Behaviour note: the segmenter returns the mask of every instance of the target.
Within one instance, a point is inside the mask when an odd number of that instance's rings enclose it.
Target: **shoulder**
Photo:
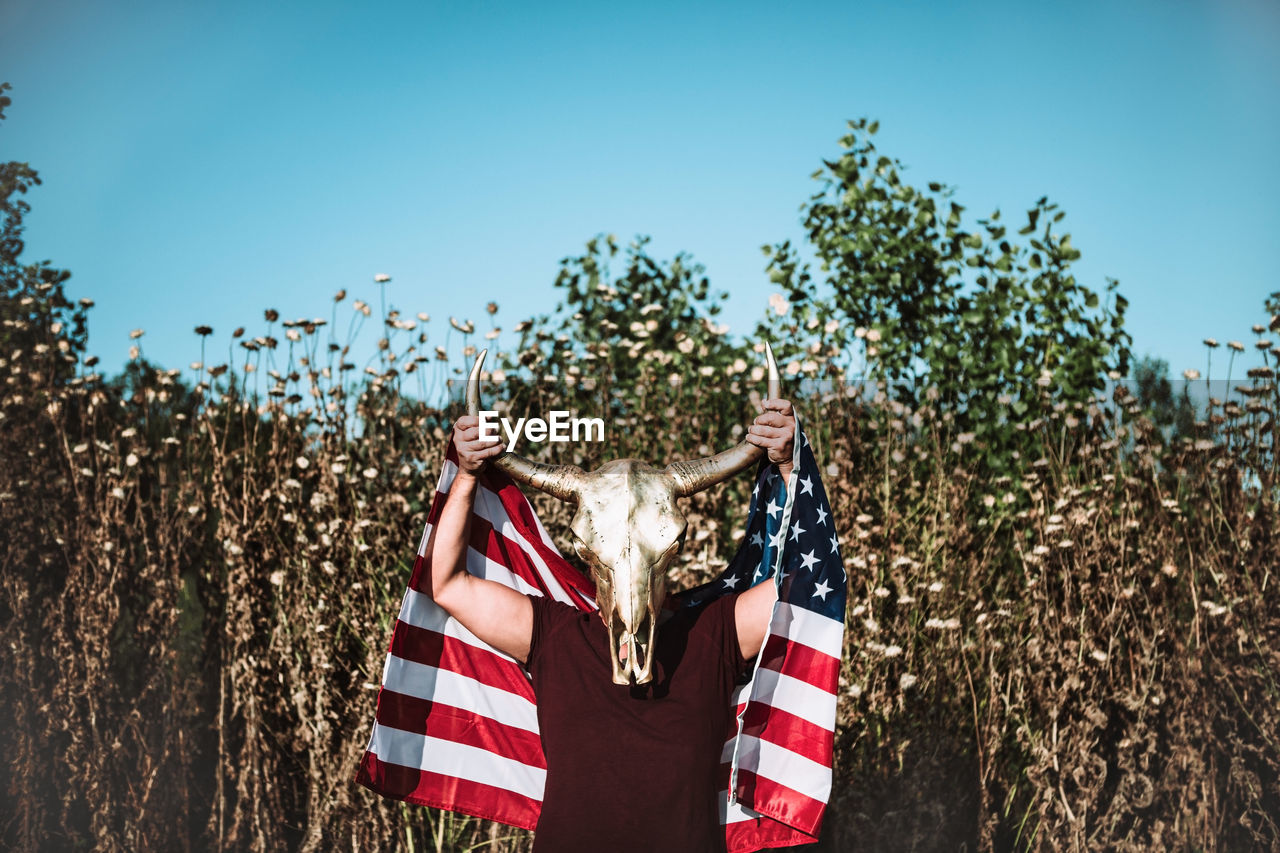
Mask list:
[[[549,596],[527,595],[533,611],[533,621],[530,648],[527,665],[532,666],[540,651],[553,641],[556,635],[570,625],[574,624],[590,614]]]
[[[582,614],[577,608],[548,596],[526,594],[534,610],[536,620],[540,618],[558,622],[566,620],[571,620]]]

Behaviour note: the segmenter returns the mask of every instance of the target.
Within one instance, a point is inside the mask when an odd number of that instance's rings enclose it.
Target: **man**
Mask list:
[[[738,677],[761,649],[777,591],[769,581],[678,612],[658,628],[652,680],[644,685],[612,683],[610,646],[603,618],[541,596],[527,596],[507,586],[467,573],[465,563],[478,471],[502,450],[501,442],[480,440],[478,417],[464,416],[455,423],[453,439],[458,456],[458,472],[427,547],[431,557],[431,598],[482,641],[524,663],[533,679],[548,775],[533,847],[537,853],[571,853],[575,851],[723,851],[726,845],[717,802],[719,757],[731,719],[729,699]],[[745,440],[763,449],[786,483],[790,478],[795,422],[790,402],[771,398],[749,429]]]

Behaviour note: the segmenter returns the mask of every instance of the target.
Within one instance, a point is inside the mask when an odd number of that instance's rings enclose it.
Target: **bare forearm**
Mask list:
[[[431,559],[432,596],[447,609],[447,592],[452,581],[465,574],[466,556],[469,543],[472,511],[477,483],[473,476],[460,472],[453,481],[440,516],[432,532],[429,547]]]

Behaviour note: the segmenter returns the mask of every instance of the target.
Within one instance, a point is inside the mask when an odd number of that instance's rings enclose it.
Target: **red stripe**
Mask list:
[[[767,848],[780,848],[815,842],[819,839],[813,836],[808,835],[769,818],[758,818],[753,820],[741,821],[725,825],[728,853],[751,853]]]
[[[831,767],[834,747],[834,733],[803,718],[782,710],[756,703],[749,708],[744,721],[743,733],[785,748],[823,766]]]
[[[757,811],[765,816],[784,823],[816,838],[819,833],[826,804],[768,778],[740,768],[737,775],[737,795],[744,805]]]
[[[500,788],[468,780],[380,761],[375,754],[366,752],[357,770],[355,781],[384,796],[416,804],[447,809],[531,830],[535,828],[540,810],[540,801]]]
[[[781,635],[769,637],[762,654],[760,666],[798,679],[831,693],[838,682],[840,659]]]
[[[422,628],[397,620],[392,639],[390,653],[402,659],[451,671],[474,679],[485,685],[513,693],[531,702],[535,700],[533,689],[520,666],[487,650],[446,636],[438,632]]]
[[[475,747],[545,770],[545,760],[540,739],[537,733],[511,726],[469,711],[384,689],[379,694],[376,715],[377,723],[388,727]]]
[[[429,559],[421,555],[415,557],[408,585],[410,589],[430,595],[430,578],[429,569],[430,563]]]

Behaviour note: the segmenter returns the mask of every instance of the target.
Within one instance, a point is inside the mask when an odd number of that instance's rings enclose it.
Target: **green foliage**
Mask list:
[[[844,353],[860,339],[863,343],[868,378],[885,381],[893,397],[905,404],[920,404],[923,391],[932,388],[937,407],[954,412],[957,431],[975,433],[978,445],[988,448],[987,462],[998,466],[1026,437],[1015,433],[1015,422],[1033,419],[1044,403],[1043,387],[1057,403],[1085,401],[1105,385],[1108,374],[1124,375],[1128,369],[1130,340],[1122,325],[1127,303],[1109,280],[1104,298],[1078,282],[1070,267],[1081,256],[1068,234],[1056,231],[1065,214],[1043,197],[1028,212],[1026,226],[1011,232],[997,211],[969,229],[952,190],[938,182],[921,189],[903,181],[900,161],[878,153],[871,139],[878,127],[864,119],[848,123],[851,131],[839,141],[844,153],[813,174],[823,184],[804,209],[804,225],[824,278],[820,286],[788,241],[765,248],[771,280],[783,288],[792,307],[785,316],[772,315],[761,324],[762,333],[790,333],[792,340],[816,353],[826,348]],[[825,322],[829,316],[844,322],[833,326]]]
[[[646,250],[649,237],[637,237],[622,253],[614,235],[601,235],[588,241],[583,255],[563,259],[554,285],[562,295],[553,315],[540,315],[523,324],[519,358],[507,365],[527,367],[536,377],[592,377],[626,386],[658,377],[688,380],[695,377],[724,376],[736,359],[749,355],[747,348],[730,340],[727,327],[714,321],[729,293],[712,291],[704,268],[682,252],[666,263],[652,258]],[[621,253],[624,266],[620,274],[613,271]]]

